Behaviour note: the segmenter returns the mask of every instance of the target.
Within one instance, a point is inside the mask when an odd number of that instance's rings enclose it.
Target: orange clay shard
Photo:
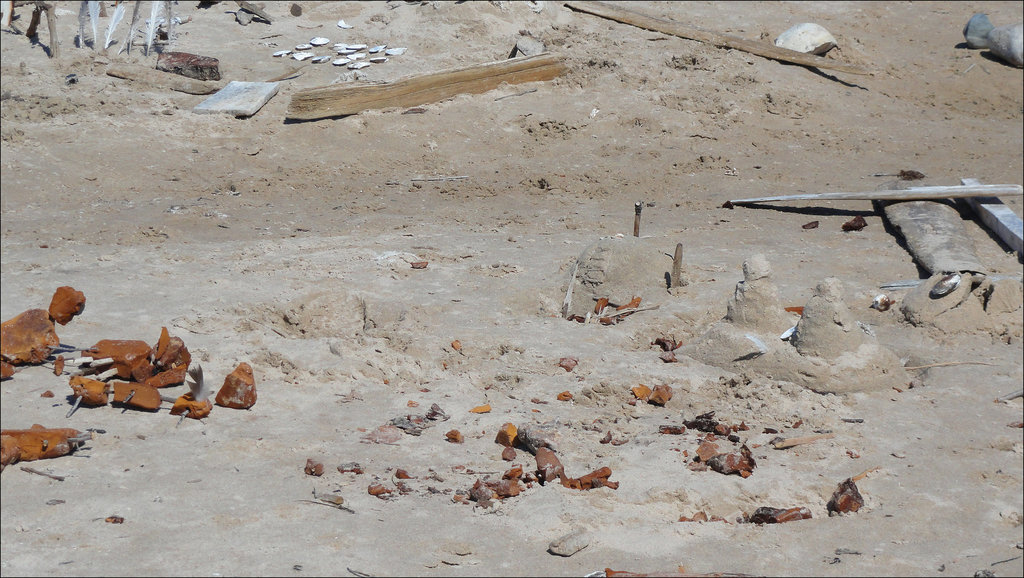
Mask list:
[[[86,441],[92,438],[92,433],[84,433],[71,428],[47,428],[36,423],[30,429],[22,430],[0,430],[0,435],[3,439],[3,466],[19,461],[30,461],[58,457],[71,453]]]

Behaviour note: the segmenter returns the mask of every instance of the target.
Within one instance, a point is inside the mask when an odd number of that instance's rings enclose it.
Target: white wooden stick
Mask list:
[[[1002,196],[1024,196],[1024,188],[1020,185],[1000,184],[998,185],[968,185],[913,187],[902,190],[887,190],[868,192],[848,192],[816,193],[743,199],[728,201],[733,205],[741,205],[757,203],[814,200],[916,200]]]

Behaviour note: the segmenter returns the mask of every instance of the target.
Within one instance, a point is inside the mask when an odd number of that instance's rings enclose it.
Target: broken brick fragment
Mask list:
[[[48,312],[42,309],[30,309],[5,322],[0,325],[0,354],[5,362],[13,365],[32,364],[40,364],[48,358],[54,348],[60,346],[60,341]]]
[[[221,79],[219,68],[219,59],[189,53],[172,51],[159,54],[156,66],[157,70],[172,73],[202,81],[217,81]]]
[[[216,404],[224,407],[240,409],[249,409],[256,403],[257,395],[252,367],[247,363],[243,362],[236,367],[234,371],[225,377],[224,384],[218,392],[215,399]]]
[[[504,423],[496,435],[495,442],[506,447],[513,447],[515,444],[517,439],[518,431],[515,425],[511,423]]]
[[[304,468],[304,471],[307,475],[316,476],[318,477],[323,475],[324,471],[324,467],[323,463],[319,461],[312,458],[308,458]]]
[[[663,406],[673,397],[673,387],[663,384],[654,387],[648,399],[648,402],[655,405]]]
[[[74,376],[70,378],[69,384],[73,392],[73,395],[81,398],[81,404],[88,406],[102,406],[108,404],[108,395],[110,391],[107,384],[103,382],[82,376]]]
[[[65,325],[78,315],[84,311],[86,300],[84,293],[69,286],[63,286],[57,288],[51,300],[48,311],[49,317],[58,324]]]
[[[707,465],[712,469],[718,472],[726,475],[735,474],[745,478],[751,475],[756,463],[748,447],[745,444],[740,447],[740,453],[719,454],[711,458],[707,461]]]
[[[798,507],[783,509],[768,507],[759,507],[750,517],[749,522],[756,524],[768,524],[783,523],[811,518],[812,516],[808,508],[804,507]]]

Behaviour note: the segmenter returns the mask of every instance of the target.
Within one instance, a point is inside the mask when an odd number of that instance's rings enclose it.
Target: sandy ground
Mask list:
[[[572,12],[558,3],[468,2],[300,2],[302,15],[290,16],[288,3],[268,3],[273,23],[236,24],[230,2],[203,9],[183,1],[173,49],[217,57],[225,80],[263,81],[303,66],[254,117],[192,114],[203,98],[106,76],[110,62],[156,63],[136,45],[129,56],[76,47],[77,3],[57,5],[62,58],[47,59],[45,25],[38,44],[5,30],[2,38],[2,319],[48,304],[56,287],[70,284],[88,297],[85,313],[58,330],[62,343],[80,350],[102,339],[156,340],[163,326],[183,340],[216,388],[241,361],[253,365],[259,397],[251,411],[217,408],[203,421],[111,407],[81,408],[68,420],[68,375],[55,376],[50,366],[24,368],[0,387],[3,428],[43,426],[98,430],[93,440],[72,456],[27,464],[65,479],[60,482],[10,467],[2,473],[2,570],[4,575],[582,575],[602,571],[824,575],[1022,575],[1022,458],[1021,400],[993,403],[1022,382],[1021,308],[948,329],[908,324],[897,306],[883,313],[868,307],[883,283],[927,277],[870,201],[795,203],[764,208],[722,209],[725,200],[766,195],[879,189],[901,169],[923,172],[922,184],[1021,183],[1023,72],[962,45],[961,29],[973,12],[986,12],[997,26],[1022,21],[1022,3],[634,3],[635,10],[751,39],[772,39],[794,23],[818,22],[839,39],[829,57],[872,69],[869,77],[814,71]],[[763,254],[782,307],[804,306],[824,279],[837,278],[847,308],[903,366],[973,361],[864,379],[867,391],[827,395],[738,362],[725,368],[683,356],[664,364],[657,338],[693,343],[725,315],[746,261]],[[418,115],[394,108],[315,122],[284,122],[290,95],[306,88],[354,81],[345,69],[270,57],[312,37],[409,47],[405,54],[361,71],[370,82],[503,59],[522,31],[542,41],[568,65],[562,78],[426,104]],[[665,259],[641,284],[644,309],[613,325],[564,321],[560,313],[574,262],[596,240],[631,235],[636,201],[644,203],[639,244]],[[536,459],[521,447],[508,463],[494,437],[503,424],[549,424],[560,438],[556,453],[572,478],[608,466],[618,487],[582,491],[538,482],[488,508],[453,500],[480,479],[496,480],[515,463],[535,471]],[[737,434],[758,462],[749,478],[692,468],[702,432],[658,433],[710,410],[724,423],[750,426]],[[964,225],[990,275],[1021,276],[1021,259],[965,212]],[[370,443],[366,436],[395,417],[425,413],[435,403],[450,419],[389,443]],[[840,481],[871,469],[858,484],[866,505],[856,514],[828,517],[826,505]],[[762,506],[808,508],[813,518],[774,526],[735,522]],[[661,281],[680,242],[688,285],[672,294]],[[635,401],[631,387],[670,385],[675,396],[663,407]],[[549,543],[579,529],[586,547],[569,557],[549,554]],[[786,450],[772,449],[770,440],[830,431],[834,437]],[[351,512],[309,503],[313,491],[342,495]],[[859,214],[869,226],[847,234],[840,225]],[[321,478],[303,473],[308,457],[325,463]],[[702,511],[728,522],[679,522]],[[394,490],[389,500],[368,494],[372,483]],[[563,356],[579,359],[571,372],[556,365]],[[363,474],[338,472],[349,461],[361,464]],[[21,7],[15,25],[24,31],[30,12]],[[466,437],[461,445],[445,440],[454,428]],[[1021,198],[1005,200],[1020,216]]]

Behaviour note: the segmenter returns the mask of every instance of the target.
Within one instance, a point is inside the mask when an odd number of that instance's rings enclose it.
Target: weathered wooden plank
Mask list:
[[[435,102],[461,94],[479,94],[493,89],[504,83],[512,84],[549,80],[562,74],[566,69],[560,58],[550,53],[544,53],[534,56],[510,59],[404,78],[392,82],[379,84],[336,85],[307,89],[293,94],[285,118],[296,120],[311,120],[355,114],[365,110],[393,107],[410,107]]]
[[[982,222],[1012,249],[1020,255],[1024,255],[1024,221],[998,199],[994,197],[971,197],[964,200],[977,213]],[[981,184],[977,179],[961,179],[961,183],[966,186],[976,186]]]
[[[1003,184],[991,185],[979,185],[935,186],[915,187],[899,190],[887,190],[863,192],[849,192],[815,193],[742,199],[727,201],[733,205],[743,205],[761,203],[814,200],[878,200],[901,201],[1000,196],[1024,196],[1024,188],[1020,185]]]
[[[279,88],[278,83],[248,82],[232,81],[222,89],[193,108],[193,113],[222,113],[229,114],[239,117],[248,117],[253,115],[277,93]]]
[[[114,77],[143,82],[159,88],[164,88],[195,95],[212,94],[224,87],[224,83],[219,81],[201,81],[139,65],[119,63],[108,65],[106,74]]]
[[[763,42],[749,40],[739,37],[710,31],[678,22],[650,16],[601,2],[585,1],[571,1],[564,4],[571,9],[645,29],[723,47],[739,50],[770,59],[809,67],[835,70],[851,74],[866,75],[871,73],[859,67],[839,62],[811,54],[794,51]]]
[[[883,210],[886,218],[896,231],[904,238],[907,248],[917,263],[931,274],[958,272],[976,272],[985,273],[986,269],[976,253],[974,245],[963,224],[963,220],[958,211],[945,203],[924,200],[886,204]]]

